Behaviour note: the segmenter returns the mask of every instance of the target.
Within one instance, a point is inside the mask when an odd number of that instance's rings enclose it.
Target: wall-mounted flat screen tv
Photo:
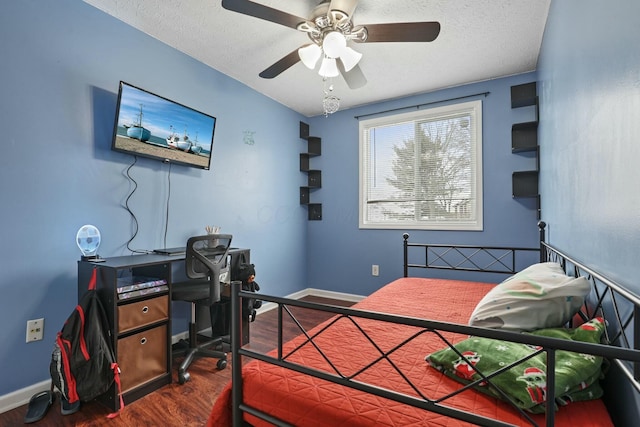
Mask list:
[[[120,82],[112,145],[112,149],[119,152],[160,160],[169,163],[174,163],[209,170],[213,146],[216,118],[181,104],[126,83]]]

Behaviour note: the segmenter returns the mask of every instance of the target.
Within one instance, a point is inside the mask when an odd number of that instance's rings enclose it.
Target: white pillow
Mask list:
[[[560,327],[567,323],[580,308],[589,292],[591,287],[589,281],[583,277],[575,278],[566,275],[559,264],[550,262],[533,265],[507,279],[488,292],[478,304],[474,310],[469,321],[470,325],[474,326],[517,331],[530,331],[538,329]]]

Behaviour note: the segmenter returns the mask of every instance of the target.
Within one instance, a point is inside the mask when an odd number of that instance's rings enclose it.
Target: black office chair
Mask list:
[[[222,337],[216,337],[206,342],[197,344],[196,315],[199,306],[206,306],[209,310],[212,327],[215,321],[212,314],[214,306],[221,300],[220,275],[227,262],[227,257],[233,235],[219,234],[211,234],[192,237],[187,240],[185,264],[186,276],[193,280],[172,284],[172,301],[186,301],[191,303],[191,320],[189,326],[189,340],[188,347],[173,351],[173,356],[186,355],[178,370],[178,380],[181,385],[191,378],[187,370],[196,357],[210,357],[219,359],[216,367],[221,370],[227,366],[227,354],[222,351],[215,351],[216,347],[222,344]]]

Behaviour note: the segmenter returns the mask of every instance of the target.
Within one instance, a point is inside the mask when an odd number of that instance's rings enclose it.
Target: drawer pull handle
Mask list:
[[[140,343],[142,345],[146,344],[147,340],[146,337],[142,337],[144,338],[141,338]]]
[[[149,308],[148,306],[144,306],[142,309],[142,313],[145,314],[147,314],[149,312]]]

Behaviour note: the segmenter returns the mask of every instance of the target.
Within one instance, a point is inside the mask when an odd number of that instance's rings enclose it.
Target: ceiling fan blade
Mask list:
[[[362,87],[366,85],[367,81],[362,71],[358,65],[354,66],[349,72],[346,72],[343,65],[340,61],[336,61],[340,72],[350,89],[357,89]]]
[[[298,53],[298,49],[296,49],[260,73],[259,76],[266,79],[270,79],[277,76],[301,60]]]
[[[331,0],[330,7],[329,5],[329,10],[338,10],[343,12],[351,18],[353,17],[353,14],[357,6],[359,0]]]
[[[434,40],[438,37],[441,27],[439,22],[412,22],[408,23],[371,24],[365,25],[368,35],[365,42],[429,42]]]
[[[296,29],[299,23],[307,21],[305,19],[288,13],[246,0],[222,0],[222,5],[225,9],[243,14],[272,22]]]

